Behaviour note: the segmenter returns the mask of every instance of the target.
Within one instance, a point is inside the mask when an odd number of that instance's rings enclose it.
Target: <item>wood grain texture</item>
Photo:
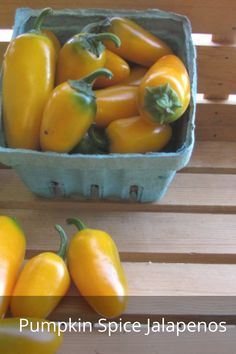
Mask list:
[[[154,8],[159,8],[163,10],[176,12],[188,16],[191,20],[194,32],[199,33],[211,33],[232,36],[236,31],[236,21],[235,17],[236,5],[233,0],[226,0],[223,2],[219,0],[214,1],[210,0],[201,0],[197,1],[191,0],[177,0],[173,2],[172,0],[149,0],[145,1],[139,0],[120,0],[112,3],[108,0],[90,0],[89,2],[84,0],[62,0],[58,1],[54,0],[38,0],[34,1],[22,0],[2,0],[0,4],[0,12],[1,16],[0,21],[2,28],[7,28],[13,24],[15,9],[18,7],[23,7],[30,6],[34,8],[42,8],[50,6],[55,9],[62,8],[83,8],[87,7],[96,8],[111,8],[111,7],[120,9],[133,8],[139,9]],[[228,20],[222,21],[222,16],[223,16]]]
[[[233,354],[236,346],[236,327],[228,325],[226,333],[206,333],[202,332],[197,334],[195,333],[184,333],[177,337],[175,333],[154,333],[147,336],[143,335],[146,331],[144,327],[143,330],[140,334],[134,333],[114,333],[110,339],[107,333],[100,333],[95,330],[91,334],[65,333],[64,343],[58,353],[59,354],[69,353],[70,354],[76,354],[80,352],[84,354],[128,354],[132,353],[141,354],[145,353],[152,354],[169,354],[173,353],[178,354],[197,354],[201,353],[214,354]]]
[[[189,315],[202,318],[209,316],[215,317],[236,316],[235,303],[232,298],[236,295],[236,265],[187,264],[141,263],[123,263],[123,267],[126,275],[129,286],[129,292],[128,305],[121,318],[135,318],[143,321],[146,316],[154,318],[159,318],[163,315],[175,316],[185,316]],[[49,318],[53,320],[58,320],[67,321],[70,317],[74,320],[81,318],[88,320],[96,321],[100,316],[96,315],[92,309],[86,304],[84,299],[80,297],[78,291],[72,283],[70,290],[67,295]],[[186,300],[179,298],[175,300],[164,298],[169,296],[176,297],[186,296],[190,297]],[[229,297],[227,302],[225,297]],[[218,299],[217,296],[223,297]]]
[[[129,286],[129,292],[128,305],[121,317],[123,318],[139,320],[143,322],[147,316],[153,318],[157,319],[163,316],[174,318],[178,317],[182,319],[186,316],[193,318],[218,318],[225,319],[227,315],[231,320],[236,319],[236,314],[234,297],[236,294],[236,265],[189,264],[145,263],[123,263],[124,272],[125,272]],[[81,317],[85,320],[96,322],[101,317],[93,311],[79,294],[78,291],[72,283],[66,297],[49,317],[50,320],[68,321],[70,317],[74,321]],[[179,297],[175,300],[166,297]],[[180,297],[182,296],[189,296],[185,299]]]
[[[137,263],[131,262],[133,263],[124,263],[124,268],[127,275],[129,286],[129,292],[130,296],[181,296],[185,295],[192,296],[236,296],[236,265],[185,264],[175,264]]]
[[[62,210],[52,210],[49,214],[47,210],[25,210],[15,209],[9,210],[1,209],[0,213],[6,215],[15,217],[25,231],[27,243],[27,256],[30,257],[43,251],[51,250],[56,251],[59,247],[59,238],[57,232],[53,229],[56,223],[63,225],[70,239],[74,234],[75,228],[66,225],[66,219],[72,216],[81,218],[85,222],[88,227],[104,230],[112,236],[116,243],[123,261],[135,262],[139,261],[168,262],[223,263],[236,263],[236,219],[234,215],[225,215],[197,214],[171,213],[140,213],[138,214],[130,212],[101,212],[98,210],[92,213],[88,211],[71,211],[66,208]]]
[[[226,95],[232,93],[232,94],[236,92],[235,68],[234,64],[236,60],[236,45],[232,44],[217,45],[212,42],[207,45],[198,45],[197,47],[198,61],[197,59],[198,67],[198,92],[206,94],[212,97],[216,96],[217,97]]]
[[[197,140],[212,141],[223,141],[236,142],[236,100],[209,100],[198,98],[197,101],[196,129],[196,136]]]
[[[236,213],[236,196],[235,192],[236,186],[236,175],[204,174],[198,174],[180,173],[176,175],[165,196],[160,202],[144,204],[140,203],[102,202],[90,201],[92,202],[80,201],[76,199],[49,199],[39,198],[31,194],[23,184],[13,170],[2,169],[0,180],[0,208],[9,209],[28,209],[41,210],[47,208],[47,210],[68,208],[74,212],[77,210],[90,210],[91,213],[99,207],[99,210],[120,211],[152,211],[185,212],[189,213],[193,212],[208,213]]]
[[[236,157],[235,153],[236,149],[236,142],[215,141],[197,141],[195,145],[191,159],[187,166],[182,172],[201,173],[236,174]]]

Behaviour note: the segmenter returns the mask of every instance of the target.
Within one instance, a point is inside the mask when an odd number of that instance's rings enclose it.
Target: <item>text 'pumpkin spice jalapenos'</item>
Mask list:
[[[121,47],[116,47],[111,43],[107,41],[104,42],[105,46],[110,50],[123,58],[123,59],[148,67],[152,65],[160,58],[165,55],[172,53],[172,51],[170,47],[160,39],[152,34],[130,19],[118,17],[114,17],[112,18],[108,18],[102,21],[101,21],[87,25],[83,30],[86,32],[101,32],[105,31],[110,32],[116,35],[120,38],[121,42]]]
[[[114,120],[126,118],[138,115],[138,107],[137,100],[138,88],[134,86],[117,85],[107,88],[95,91],[97,107],[97,110],[95,122],[98,127],[106,127]]]
[[[42,115],[45,104],[53,88],[55,75],[56,55],[55,47],[47,35],[40,30],[42,23],[44,17],[51,13],[52,9],[44,9],[37,19],[32,30],[28,33],[23,34],[12,40],[5,54],[3,64],[3,116],[6,142],[8,146],[12,148],[39,149],[39,134]]]
[[[90,128],[89,133],[90,137],[97,149],[105,150],[111,153],[138,153],[157,152],[163,149],[171,139],[172,135],[172,129],[170,125],[163,125],[156,123],[151,123],[147,122],[140,116],[116,120],[110,123],[103,134],[93,127]]]
[[[66,293],[70,284],[70,278],[68,270],[64,260],[67,249],[67,237],[60,225],[55,225],[56,230],[59,232],[61,239],[61,243],[60,248],[57,254],[52,252],[45,252],[38,255],[29,260],[24,267],[21,272],[16,283],[12,296],[11,303],[11,312],[16,317],[46,318],[55,308]]]
[[[100,75],[104,75],[108,77],[112,77],[112,73],[108,70],[104,69],[100,69],[81,80],[70,80],[67,82],[61,84],[54,89],[45,107],[42,119],[40,138],[41,149],[44,151],[49,151],[65,153],[70,152],[79,142],[91,125],[95,119],[97,107],[96,106],[96,97],[92,90],[92,82]]]
[[[0,216],[0,318],[4,317],[7,310],[16,280],[25,255],[25,251],[26,245],[25,236],[22,230],[18,224],[15,219],[7,216]]]
[[[25,319],[15,318],[9,318],[5,319],[0,319],[0,354],[56,354],[63,341],[63,334],[60,332],[60,336],[56,327],[52,326],[52,322],[50,322],[40,319],[33,319],[29,318]],[[41,332],[41,326],[43,330]]]
[[[120,41],[118,37],[113,34],[109,33],[101,33],[97,34],[89,33],[81,33],[74,36],[64,44],[59,53],[58,61],[57,66],[57,85],[68,80],[78,80],[101,68],[105,67],[106,58],[106,54],[105,47],[101,42],[106,39],[115,43],[115,46],[120,46]]]
[[[67,257],[71,276],[80,292],[86,299],[92,308],[99,314],[109,318],[118,316],[123,313],[126,306],[127,298],[127,283],[116,246],[110,235],[103,231],[88,228],[78,219],[67,219],[68,224],[73,224],[77,226],[79,231],[74,235],[69,244]]]
[[[156,62],[148,71],[142,80],[139,87],[138,98],[140,113],[146,117],[149,121],[161,123],[161,124],[170,123],[181,117],[188,107],[190,100],[191,91],[190,90],[190,78],[183,62],[175,55],[167,55]]]

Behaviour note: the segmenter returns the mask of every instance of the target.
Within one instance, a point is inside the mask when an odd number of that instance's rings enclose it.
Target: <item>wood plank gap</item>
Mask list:
[[[161,253],[139,252],[140,253],[134,252],[119,252],[122,262],[131,263],[136,262],[143,263],[141,262],[160,263],[173,263],[204,264],[236,264],[236,255],[228,254],[200,254],[194,253],[190,254],[182,253]],[[34,250],[36,249],[27,249],[26,254],[26,259],[29,259],[41,253],[47,251],[44,249],[40,250],[40,249]],[[48,252],[55,252],[55,250],[48,250]]]

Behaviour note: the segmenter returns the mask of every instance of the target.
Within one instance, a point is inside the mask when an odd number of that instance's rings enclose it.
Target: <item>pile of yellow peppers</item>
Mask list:
[[[168,45],[133,21],[126,18],[114,17],[86,25],[82,31],[66,41],[62,47],[54,34],[50,31],[41,29],[44,17],[53,12],[48,8],[43,10],[35,22],[32,30],[12,40],[5,54],[3,65],[3,115],[6,143],[9,147],[66,153],[143,153],[160,151],[168,144],[172,136],[172,123],[183,115],[190,103],[190,79],[184,64],[173,52]]]
[[[81,220],[73,218],[67,220],[67,224],[74,224],[78,230],[69,241],[65,232],[60,225],[54,225],[61,238],[61,243],[58,253],[44,252],[33,257],[23,265],[26,247],[26,241],[24,232],[16,220],[8,216],[0,216],[0,352],[5,354],[38,353],[53,354],[61,344],[62,339],[58,333],[52,330],[45,336],[38,334],[30,335],[30,330],[27,326],[21,333],[19,324],[20,318],[29,319],[34,322],[40,321],[48,317],[67,293],[72,278],[81,295],[85,297],[90,306],[100,315],[107,318],[119,316],[125,309],[127,301],[127,282],[121,264],[117,248],[110,235],[103,231],[87,228]],[[13,317],[3,319],[7,312],[9,307]]]

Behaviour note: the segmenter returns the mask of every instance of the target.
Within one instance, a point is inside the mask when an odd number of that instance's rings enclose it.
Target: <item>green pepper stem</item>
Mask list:
[[[96,41],[96,42],[100,42],[104,40],[108,40],[113,42],[114,43],[116,47],[120,47],[121,43],[121,41],[119,37],[112,33],[108,32],[103,32],[105,33],[92,34],[90,35],[92,39]]]
[[[113,76],[112,72],[107,69],[103,68],[102,68],[93,72],[87,76],[79,80],[68,80],[68,83],[70,87],[76,91],[94,99],[95,101],[96,97],[95,94],[92,89],[92,85],[94,81],[98,76],[103,75],[109,78],[111,78]]]
[[[79,80],[68,80],[69,85],[74,89],[80,91],[81,89],[81,83],[83,82],[89,85],[93,85],[92,84],[96,78],[103,75],[104,76],[110,79],[111,79],[113,75],[111,71],[105,68],[101,68],[93,72]]]
[[[158,86],[150,87],[146,87],[146,90],[144,98],[144,108],[151,116],[153,121],[162,124],[171,123],[175,118],[176,112],[182,107],[182,103],[178,95],[174,89],[168,84]]]
[[[67,224],[71,225],[75,225],[78,229],[80,231],[88,228],[86,226],[80,219],[76,218],[69,218],[66,220]]]
[[[89,24],[84,27],[81,31],[81,33],[100,33],[105,31],[110,26],[111,22],[109,18],[108,17],[103,20],[92,23]]]
[[[42,11],[36,19],[33,25],[33,30],[37,32],[40,32],[41,31],[41,27],[45,17],[53,13],[53,10],[50,8],[46,8],[42,10]]]
[[[100,76],[104,76],[110,79],[113,77],[113,73],[109,70],[105,68],[101,68],[93,72],[85,77],[82,78],[81,81],[84,81],[89,84],[92,84],[95,79]]]
[[[68,243],[68,239],[67,235],[64,230],[60,225],[56,224],[55,227],[55,228],[58,232],[60,236],[61,240],[61,242],[59,250],[57,253],[63,260],[65,260],[66,252]]]

